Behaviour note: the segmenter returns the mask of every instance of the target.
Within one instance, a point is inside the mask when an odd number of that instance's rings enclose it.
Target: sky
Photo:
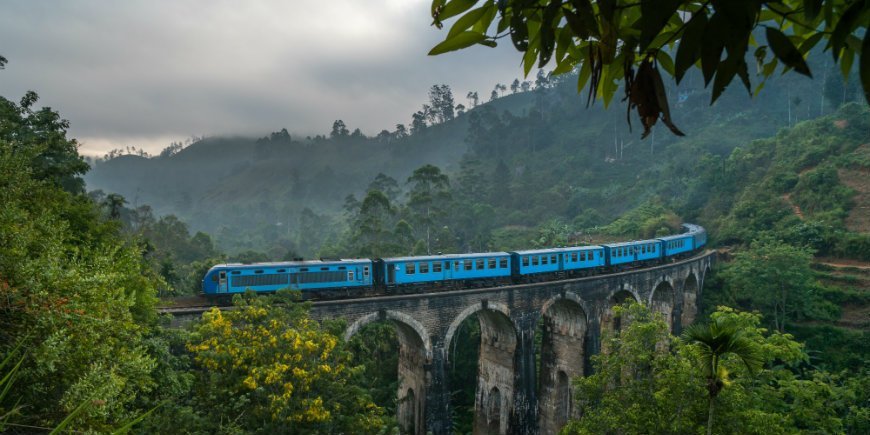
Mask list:
[[[496,83],[508,83],[521,76],[520,55],[505,38],[496,49],[480,46],[432,57],[426,53],[445,37],[450,23],[440,30],[430,25],[429,0],[258,0],[254,1],[190,0],[59,1],[3,0],[0,4],[0,54],[9,60],[5,70],[0,70],[0,95],[16,101],[29,89],[40,94],[39,105],[51,107],[71,122],[70,135],[80,141],[83,155],[101,155],[111,149],[132,146],[156,153],[171,143],[195,136],[245,135],[262,136],[285,127],[294,135],[327,134],[337,118],[369,135],[410,122],[412,113],[420,109],[432,84],[449,84],[457,103],[469,104],[464,95],[473,90],[486,99]]]

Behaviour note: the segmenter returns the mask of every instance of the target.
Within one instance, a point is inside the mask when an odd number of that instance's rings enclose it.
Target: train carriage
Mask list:
[[[551,249],[524,250],[510,252],[514,265],[514,275],[532,275],[548,273],[554,273],[562,271],[562,251],[556,247]]]
[[[616,266],[634,263],[637,259],[635,248],[636,248],[635,242],[625,242],[621,243],[607,244],[602,245],[605,250],[607,262],[606,266]]]
[[[510,255],[504,252],[457,254],[429,256],[384,258],[379,263],[379,273],[383,273],[384,284],[388,287],[407,285],[416,285],[440,281],[497,280],[510,277]]]
[[[569,272],[585,269],[592,269],[605,266],[606,262],[605,251],[603,246],[583,246],[579,247],[561,248],[563,257],[563,270]]]
[[[691,233],[684,233],[676,235],[663,237],[658,239],[662,244],[662,248],[665,257],[669,257],[693,251],[695,248],[695,244],[694,235]]]
[[[272,292],[284,289],[289,289],[303,291],[321,291],[325,289],[345,289],[366,288],[372,286],[372,261],[367,259],[351,259],[347,260],[318,260],[291,262],[243,264],[225,264],[212,267],[207,273],[203,281],[203,292],[208,295],[243,293],[247,288],[259,292]]]

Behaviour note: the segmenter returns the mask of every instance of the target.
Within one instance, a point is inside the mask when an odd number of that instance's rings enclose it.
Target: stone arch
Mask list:
[[[694,272],[690,272],[683,283],[682,290],[682,306],[680,318],[680,325],[683,327],[687,326],[693,323],[696,317],[698,308],[697,306],[699,293],[700,291],[699,282]]]
[[[461,324],[470,316],[480,311],[489,310],[502,313],[508,319],[510,319],[510,309],[504,304],[496,302],[492,302],[482,301],[482,302],[466,307],[463,311],[459,313],[451,323],[445,335],[444,344],[446,347],[446,359],[449,360],[451,356],[449,352],[453,337]],[[514,329],[518,330],[517,325],[513,325]]]
[[[393,322],[398,328],[404,330],[399,332],[407,332],[410,337],[416,337],[422,345],[427,360],[431,360],[432,354],[432,346],[430,336],[425,326],[410,316],[401,312],[390,310],[386,310],[378,312],[371,313],[357,319],[346,329],[343,337],[345,341],[349,341],[357,332],[365,326],[374,322],[388,320]]]
[[[480,327],[480,341],[473,427],[474,433],[492,433],[503,434],[510,433],[509,422],[513,412],[516,374],[516,352],[518,345],[518,333],[519,329],[510,316],[510,311],[505,304],[483,301],[466,308],[455,318],[448,329],[444,343],[448,360],[453,357],[450,353],[454,336],[459,327],[469,316],[476,314]]]
[[[651,310],[659,313],[663,315],[666,323],[672,332],[674,329],[674,312],[676,304],[675,292],[671,283],[666,280],[661,280],[654,288],[650,295],[649,305]]]
[[[582,303],[576,295],[566,293],[566,295],[551,299],[544,306],[542,312],[543,330],[540,353],[539,425],[542,433],[557,433],[572,415],[570,414],[571,398],[570,378],[584,375],[585,368],[588,321],[587,315]]]
[[[390,321],[395,327],[399,345],[398,368],[397,416],[400,429],[406,434],[425,434],[425,417],[424,413],[426,396],[426,383],[425,364],[432,359],[431,344],[429,335],[424,326],[406,314],[390,310],[383,310],[362,317],[356,320],[345,332],[345,339],[348,340],[366,325],[378,321]]]

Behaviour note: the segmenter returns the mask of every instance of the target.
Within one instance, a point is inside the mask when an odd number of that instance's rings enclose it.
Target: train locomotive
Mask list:
[[[215,298],[244,292],[249,289],[258,292],[273,292],[284,289],[299,290],[305,299],[330,299],[413,292],[421,290],[454,289],[494,286],[572,278],[635,268],[691,256],[706,244],[706,232],[703,227],[692,224],[683,224],[684,233],[653,239],[598,245],[516,251],[361,259],[316,260],[244,264],[220,264],[209,269],[202,281],[202,290],[205,296]]]

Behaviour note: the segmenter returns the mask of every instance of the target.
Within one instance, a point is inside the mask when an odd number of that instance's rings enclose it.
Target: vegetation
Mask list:
[[[670,336],[662,317],[639,305],[620,306],[619,315],[631,317],[632,321],[614,336],[608,337],[611,351],[593,357],[594,375],[575,379],[576,397],[582,418],[570,422],[562,433],[700,433],[706,429],[707,433],[864,433],[868,428],[866,374],[855,377],[806,368],[808,359],[803,347],[788,334],[768,331],[760,326],[761,316],[720,307],[705,323],[699,323],[680,338]]]
[[[856,55],[860,65],[860,76],[866,99],[870,102],[870,40],[866,33],[870,7],[866,3],[840,0],[790,0],[778,2],[765,2],[754,0],[734,0],[726,2],[679,0],[663,2],[616,0],[544,1],[432,0],[431,11],[435,26],[442,28],[442,21],[458,16],[444,40],[428,53],[435,55],[479,44],[495,48],[499,39],[509,35],[514,47],[521,52],[525,76],[536,65],[540,68],[555,60],[554,74],[563,74],[578,69],[577,89],[582,91],[589,82],[589,102],[599,96],[607,105],[616,93],[621,79],[629,109],[636,109],[646,137],[659,119],[676,135],[684,135],[673,122],[660,69],[680,82],[694,65],[703,73],[705,87],[712,83],[711,103],[715,102],[737,76],[748,92],[755,95],[778,69],[813,76],[804,57],[821,41],[827,41],[826,50],[831,50],[834,61],[840,63],[843,76],[847,78]],[[750,47],[763,80],[756,88],[752,86],[747,57]]]

